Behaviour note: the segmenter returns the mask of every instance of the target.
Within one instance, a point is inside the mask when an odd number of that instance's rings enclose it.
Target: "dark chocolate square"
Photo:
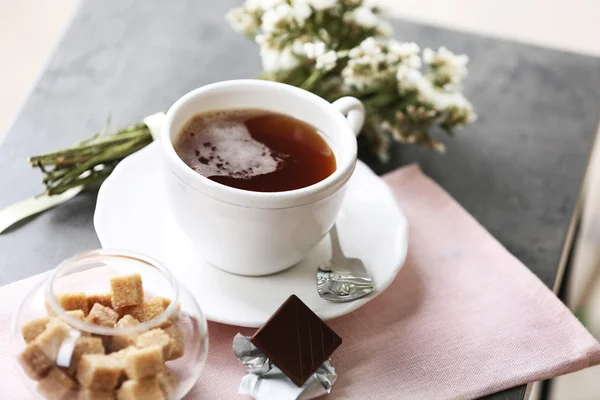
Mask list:
[[[333,353],[342,342],[341,338],[330,328],[309,308],[296,295],[291,295],[253,336],[250,341],[260,350],[284,373],[298,386],[302,386],[308,379]]]

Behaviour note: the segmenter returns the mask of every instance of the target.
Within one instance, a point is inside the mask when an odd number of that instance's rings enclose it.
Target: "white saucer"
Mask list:
[[[370,301],[389,286],[401,268],[406,258],[408,236],[406,220],[387,185],[359,160],[350,184],[337,223],[340,241],[346,255],[363,260],[375,282],[375,291],[365,298],[349,303],[334,303],[320,299],[316,287],[316,267],[330,255],[329,236],[325,237],[303,262],[283,272],[265,277],[248,277],[235,275],[222,271],[203,262],[192,243],[179,228],[168,209],[162,183],[163,163],[158,145],[154,143],[121,162],[100,189],[94,219],[95,228],[103,248],[121,249],[139,252],[155,259],[164,264],[196,297],[208,320],[246,327],[260,327],[283,301],[292,294],[296,294],[317,314],[324,320],[335,318],[350,313]]]

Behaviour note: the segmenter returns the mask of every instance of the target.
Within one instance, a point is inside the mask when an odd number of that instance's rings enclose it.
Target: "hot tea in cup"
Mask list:
[[[336,168],[336,160],[333,152],[323,137],[319,134],[317,129],[309,124],[289,116],[264,110],[248,109],[232,109],[228,110],[203,112],[196,115],[185,124],[176,138],[174,146],[179,157],[193,170],[214,181],[235,188],[260,192],[275,192],[293,190],[309,186],[321,181],[333,173]]]

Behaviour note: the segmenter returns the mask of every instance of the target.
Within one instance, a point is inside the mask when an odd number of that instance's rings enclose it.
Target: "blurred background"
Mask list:
[[[600,0],[505,0],[501,1],[479,0],[381,0],[370,2],[387,8],[391,17],[411,20],[565,51],[600,57]],[[79,0],[0,0],[0,143],[44,65],[77,9]],[[582,320],[591,333],[600,339],[600,253],[597,249],[600,242],[600,210],[595,210],[600,201],[600,172],[599,151],[594,151],[583,195],[583,216],[565,298],[569,306]],[[550,397],[536,384],[529,399],[576,400],[600,400],[600,366],[553,380]]]

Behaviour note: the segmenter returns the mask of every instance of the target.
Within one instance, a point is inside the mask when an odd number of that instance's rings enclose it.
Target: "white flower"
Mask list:
[[[369,37],[361,42],[358,46],[350,50],[349,55],[350,58],[359,58],[364,55],[365,56],[374,56],[378,54],[382,53],[382,43],[372,37]]]
[[[379,24],[380,20],[378,16],[374,14],[370,8],[361,6],[353,10],[352,12],[348,13],[343,17],[346,22],[354,23],[365,28],[374,28]]]
[[[262,10],[262,5],[263,1],[261,0],[246,0],[243,8],[254,11],[255,10]]]
[[[268,72],[274,72],[292,69],[298,65],[299,61],[296,55],[291,50],[289,46],[280,51],[265,45],[262,46],[260,51],[263,69]]]
[[[260,35],[256,35],[255,40],[256,43],[260,46],[264,45],[267,41],[267,39],[266,35],[262,34],[258,34]]]
[[[388,80],[392,81],[397,70],[398,65],[402,60],[400,56],[396,54],[392,54],[388,48],[388,41],[369,37],[361,42],[358,46],[350,50],[348,54],[349,59],[347,64],[342,71],[343,84],[347,87],[361,90],[373,85],[382,83]]]
[[[305,54],[307,58],[312,60],[325,53],[326,49],[326,44],[321,41],[314,41],[316,42],[311,42],[303,44],[303,53]]]
[[[433,61],[435,56],[435,52],[431,49],[429,48],[425,48],[423,51],[423,56],[422,54],[423,62],[428,65],[432,64]]]
[[[404,64],[401,64],[398,68],[396,75],[396,78],[399,92],[402,94],[406,93],[408,91],[412,92],[417,91],[422,91],[427,92],[431,89],[431,84],[429,80],[417,69]]]
[[[314,60],[320,55],[326,52],[326,47],[325,43],[319,40],[315,40],[314,42],[307,42],[307,37],[294,40],[289,46],[294,54],[301,58],[306,58],[310,60]]]
[[[392,26],[387,22],[380,19],[376,27],[376,32],[374,33],[378,36],[384,37],[388,37],[392,35],[393,31]]]
[[[437,53],[433,53],[430,48],[424,51],[424,61],[428,64],[435,66],[440,65],[450,65],[457,69],[466,69],[469,60],[468,56],[464,55],[457,55],[450,51],[446,48],[442,46],[438,49]]]
[[[427,48],[423,50],[423,60],[425,64],[429,66],[435,75],[435,82],[446,89],[452,89],[457,87],[464,79],[467,73],[468,56],[464,55],[456,55],[444,47],[440,47],[437,52]]]
[[[387,42],[388,56],[388,62],[391,64],[396,62],[400,62],[412,68],[421,68],[421,59],[419,55],[420,48],[415,42],[401,42],[394,40],[390,40]]]
[[[316,64],[316,68],[319,70],[328,71],[336,67],[337,61],[337,52],[331,50],[317,57]]]
[[[312,10],[307,0],[296,0],[292,2],[292,7],[294,11],[294,17],[297,23],[301,25],[312,15]]]
[[[248,12],[245,8],[240,7],[232,9],[226,14],[225,18],[233,28],[235,31],[242,32],[246,34],[252,34],[258,30],[257,18]]]
[[[307,0],[308,3],[316,10],[322,10],[326,9],[331,8],[336,5],[337,1],[338,0]]]
[[[472,104],[468,101],[462,93],[458,92],[456,93],[446,93],[444,101],[446,108],[444,109],[448,111],[448,119],[450,119],[453,127],[461,127],[473,122],[477,119],[477,115],[474,113]]]
[[[405,94],[409,92],[417,93],[417,98],[419,103],[435,111],[453,127],[458,127],[463,126],[474,121],[476,118],[472,105],[461,92],[449,92],[436,86],[425,76],[417,69],[401,64],[398,68],[396,76],[398,87],[400,94]]]
[[[286,26],[295,19],[295,15],[294,11],[290,5],[286,4],[281,4],[276,7],[272,9],[265,11],[262,20],[262,28],[265,33],[270,33],[276,30],[285,29]]]

